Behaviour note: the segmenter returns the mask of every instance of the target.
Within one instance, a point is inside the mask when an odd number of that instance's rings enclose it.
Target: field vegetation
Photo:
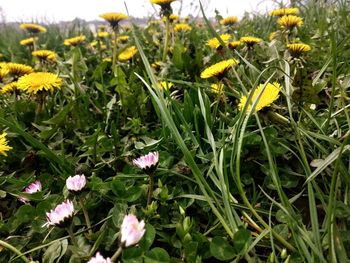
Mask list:
[[[222,17],[218,12],[213,19],[203,11],[200,19],[178,16],[172,12],[172,0],[151,0],[160,14],[143,26],[135,25],[129,14],[117,13],[95,14],[106,22],[93,29],[77,23],[64,27],[29,22],[16,25],[0,25],[0,262],[72,262],[124,262],[128,263],[179,262],[349,262],[350,254],[350,131],[349,99],[350,77],[350,1],[293,1],[294,6],[280,7],[265,14],[247,14],[242,17]]]

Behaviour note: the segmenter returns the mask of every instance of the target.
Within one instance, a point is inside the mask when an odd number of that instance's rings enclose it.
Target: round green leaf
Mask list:
[[[252,241],[251,237],[251,233],[249,230],[245,229],[241,229],[237,231],[234,236],[234,247],[236,251],[242,255],[244,254],[250,245]]]
[[[229,244],[227,240],[221,237],[214,237],[211,243],[210,244],[210,251],[212,255],[216,258],[220,260],[229,260],[235,257],[236,255],[236,253],[233,247]]]
[[[125,248],[127,249],[123,250],[123,254],[122,256],[123,262],[130,263],[141,263],[143,262],[142,257],[142,249],[138,247],[131,247],[129,248]]]
[[[147,251],[151,246],[154,241],[156,233],[155,229],[152,225],[148,224],[147,224],[145,228],[146,230],[144,235],[140,241],[139,243],[139,247],[144,251]]]
[[[170,257],[167,252],[167,251],[161,248],[157,247],[156,247],[146,253],[144,257],[145,263],[166,263],[170,262]]]

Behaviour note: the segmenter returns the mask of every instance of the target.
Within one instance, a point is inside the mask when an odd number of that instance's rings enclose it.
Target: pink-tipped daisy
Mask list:
[[[25,193],[31,194],[42,190],[42,186],[40,181],[38,180],[37,180],[33,183],[32,183],[26,187],[24,191],[22,192]],[[18,200],[24,203],[27,203],[29,200],[25,197],[20,197]]]
[[[125,245],[123,246],[128,247],[137,244],[143,236],[145,232],[145,224],[144,220],[140,221],[138,221],[137,217],[132,214],[128,214],[130,215],[125,215],[121,227],[121,242]]]
[[[63,224],[64,222],[72,217],[74,213],[74,208],[73,203],[69,200],[66,201],[58,205],[48,213],[46,213],[47,217],[47,223],[44,224],[44,226],[56,225],[59,226]]]
[[[146,155],[145,155],[133,160],[133,164],[143,170],[152,170],[156,168],[159,158],[159,153],[157,152],[151,152]]]
[[[98,251],[95,256],[96,257],[91,258],[88,262],[89,263],[112,263],[111,259],[110,258],[106,258],[106,260]]]
[[[83,174],[81,175],[69,176],[66,180],[66,186],[69,191],[78,192],[82,190],[85,187],[86,183],[86,178]]]

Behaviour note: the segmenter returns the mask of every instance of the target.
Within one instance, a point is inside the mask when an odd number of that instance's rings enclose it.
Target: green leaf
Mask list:
[[[195,260],[197,256],[198,242],[191,241],[184,244],[184,250],[185,256],[187,260],[187,262],[195,262]]]
[[[118,179],[114,179],[111,184],[111,188],[114,194],[120,199],[126,200],[130,202],[137,201],[135,200],[139,199],[143,192],[143,188],[139,186],[131,186],[127,187],[124,182]]]
[[[68,114],[72,109],[75,102],[76,101],[73,101],[71,102],[65,106],[64,106],[62,110],[55,115],[50,119],[46,121],[44,121],[44,123],[49,124],[60,124],[65,121],[66,117]]]
[[[65,254],[68,246],[68,242],[67,239],[65,239],[61,241],[57,241],[53,243],[48,247],[43,256],[42,262],[45,263],[49,263],[60,262],[61,257]]]
[[[335,204],[335,208],[334,213],[337,218],[349,218],[350,216],[350,210],[349,206],[340,201],[336,201]]]
[[[17,211],[15,217],[15,221],[14,219],[13,223],[14,228],[16,228],[22,224],[23,223],[29,222],[33,220],[35,216],[35,208],[30,205],[22,205]]]
[[[108,183],[102,182],[104,181],[100,178],[96,176],[92,176],[91,178],[90,176],[90,181],[89,186],[92,191],[96,191],[104,195],[105,194],[111,189],[108,187]]]
[[[122,180],[116,179],[112,181],[110,185],[111,187],[112,192],[118,197],[120,198],[125,196],[126,188],[126,186]]]
[[[288,217],[284,211],[280,209],[280,211],[279,209],[276,213],[276,217],[277,221],[279,221],[281,223],[288,223],[289,220]]]
[[[118,228],[121,226],[124,216],[126,213],[126,211],[128,206],[124,203],[120,203],[120,202],[116,204],[115,205],[113,209],[113,215],[112,220],[115,226]]]
[[[16,121],[10,121],[0,117],[0,124],[7,126],[9,129],[23,137],[33,148],[39,149],[43,152],[45,153],[45,157],[49,160],[60,165],[60,167],[68,173],[73,174],[74,172],[72,164],[68,162],[69,161],[65,158],[59,157],[55,152],[50,149],[44,144],[35,138],[29,133],[24,130]]]
[[[167,252],[167,251],[162,248],[157,247],[155,248],[146,253],[144,257],[145,263],[166,263],[170,262],[170,257]]]
[[[144,148],[153,146],[159,143],[162,139],[158,140],[155,140],[150,138],[146,136],[141,136],[141,139],[145,142],[137,141],[133,144],[135,144],[135,148],[138,149],[144,149]]]
[[[155,229],[151,224],[147,224],[145,228],[146,230],[144,235],[140,241],[139,243],[139,247],[144,251],[147,251],[151,246],[154,241],[156,233]]]
[[[7,194],[5,191],[1,190],[0,191],[0,198],[5,198]]]
[[[107,124],[110,118],[110,116],[112,112],[113,107],[116,103],[117,102],[116,97],[116,95],[114,94],[111,100],[107,103],[107,108],[106,106],[107,110],[106,118],[106,122]],[[105,131],[107,130],[107,126],[106,125]]]
[[[241,229],[237,231],[234,236],[234,247],[238,254],[244,255],[246,252],[246,251],[252,242],[251,233],[249,230],[245,229]]]
[[[126,248],[124,251],[123,249],[122,260],[123,258],[122,262],[125,263],[141,263],[143,262],[142,255],[142,249],[138,247],[132,247],[130,248]]]
[[[346,151],[350,149],[350,145],[347,145],[343,147],[340,147],[336,149],[324,159],[323,163],[320,164],[317,168],[317,169],[312,172],[312,173],[307,179],[304,184],[305,185],[311,181],[319,174],[322,172],[331,164],[336,160],[341,157],[342,154]]]
[[[210,251],[213,256],[217,259],[222,260],[229,260],[235,257],[236,255],[235,249],[231,246],[227,240],[221,237],[214,237],[211,243],[210,244]]]
[[[278,224],[273,227],[273,229],[274,231],[285,239],[287,240],[289,236],[289,230],[287,224]]]

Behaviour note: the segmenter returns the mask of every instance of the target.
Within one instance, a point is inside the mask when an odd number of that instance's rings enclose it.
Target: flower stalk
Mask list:
[[[0,240],[0,246],[5,248],[11,251],[19,256],[24,262],[28,263],[32,262],[26,258],[18,249],[8,243],[4,241]]]
[[[147,205],[150,205],[152,201],[153,192],[154,184],[154,173],[152,172],[148,174],[149,178],[148,194],[147,197]]]
[[[168,50],[169,38],[170,24],[169,19],[170,18],[166,17],[166,22],[165,37],[163,53],[162,62],[164,63],[166,62],[166,58]]]
[[[117,47],[117,35],[118,27],[114,27],[116,28],[113,28],[113,46],[112,63],[112,72],[114,72],[115,65],[116,63]]]
[[[147,204],[148,206],[151,202],[153,193],[154,177],[155,170],[156,170],[159,158],[159,153],[157,152],[151,152],[146,155],[145,155],[133,160],[133,164],[143,170],[149,177],[149,182],[148,193]]]
[[[85,201],[83,197],[79,197],[79,202],[84,215],[85,220],[88,230],[89,235],[91,236],[93,233],[91,228],[91,224],[88,213],[85,207],[84,202]]]
[[[118,257],[119,257],[122,252],[123,248],[123,244],[122,243],[116,252],[115,252],[111,258],[111,261],[114,262],[115,262]]]
[[[78,244],[73,231],[73,223],[71,223],[69,227],[66,228],[71,240],[72,244],[76,247],[78,247]]]

